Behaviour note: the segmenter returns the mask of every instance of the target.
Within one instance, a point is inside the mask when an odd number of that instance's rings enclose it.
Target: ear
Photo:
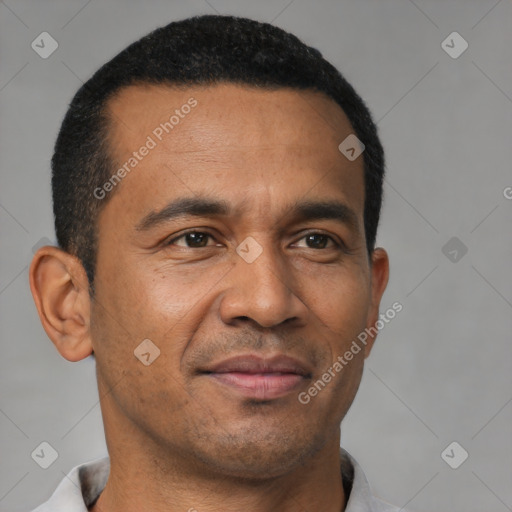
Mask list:
[[[388,256],[385,250],[381,248],[377,248],[372,252],[371,261],[371,301],[368,313],[366,327],[368,335],[367,342],[365,346],[365,358],[369,355],[377,336],[377,329],[376,324],[379,319],[379,308],[381,299],[387,285],[389,276],[389,261]]]
[[[30,267],[30,287],[41,322],[48,336],[52,341],[61,355],[69,361],[78,361],[92,354],[92,346],[89,329],[90,321],[90,300],[87,275],[80,261],[74,256],[56,247],[46,246],[39,249],[35,254]]]

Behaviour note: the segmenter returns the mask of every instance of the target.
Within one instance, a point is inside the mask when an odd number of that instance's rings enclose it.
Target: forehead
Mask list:
[[[169,152],[227,150],[243,152],[276,148],[280,145],[293,146],[301,153],[311,153],[320,159],[327,153],[327,157],[340,156],[337,148],[342,139],[353,131],[349,121],[342,109],[332,100],[323,94],[308,90],[301,91],[283,88],[272,90],[225,83],[207,87],[194,87],[180,88],[161,85],[140,85],[124,88],[109,102],[108,109],[111,114],[111,141],[115,154],[118,158],[124,150],[132,151],[149,136]]]
[[[338,151],[338,144],[354,131],[343,110],[332,100],[322,93],[306,90],[279,89],[271,90],[231,84],[220,84],[212,86],[179,88],[161,85],[135,85],[121,90],[108,104],[111,121],[109,144],[117,167],[132,160],[135,165],[126,175],[113,196],[112,203],[136,202],[142,213],[160,208],[175,196],[213,194],[227,201],[266,199],[266,205],[282,198],[292,201],[315,190],[329,196],[342,195],[355,210],[361,210],[364,197],[363,157],[350,162]]]

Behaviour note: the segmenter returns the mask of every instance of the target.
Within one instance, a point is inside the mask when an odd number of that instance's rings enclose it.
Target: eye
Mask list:
[[[299,240],[305,240],[306,245],[308,248],[317,249],[335,248],[341,246],[333,238],[325,234],[321,233],[309,233]],[[330,247],[327,245],[331,243]]]
[[[196,231],[191,231],[184,233],[166,242],[166,245],[175,245],[180,247],[197,248],[202,248],[213,244],[208,244],[209,239],[213,240],[213,236],[208,233]]]

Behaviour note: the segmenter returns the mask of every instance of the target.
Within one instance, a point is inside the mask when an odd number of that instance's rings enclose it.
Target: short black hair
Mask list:
[[[99,213],[109,199],[99,200],[93,192],[112,176],[115,164],[110,154],[108,141],[109,119],[107,109],[107,101],[127,86],[141,84],[167,84],[173,86],[208,86],[225,82],[268,89],[287,88],[298,90],[311,90],[323,93],[336,102],[347,116],[357,137],[366,146],[363,154],[365,189],[364,224],[368,254],[374,250],[382,200],[382,185],[384,173],[384,153],[371,114],[362,99],[334,66],[325,60],[317,49],[307,46],[295,36],[270,24],[233,16],[203,15],[176,21],[157,29],[130,45],[98,70],[76,93],[64,118],[55,146],[52,162],[52,186],[56,236],[60,247],[79,258],[87,274],[91,291],[93,287],[97,245],[97,224]]]

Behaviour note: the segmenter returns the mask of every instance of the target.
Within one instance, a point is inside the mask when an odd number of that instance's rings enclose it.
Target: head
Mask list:
[[[353,401],[373,337],[313,400],[304,403],[297,398],[324,374],[365,328],[375,324],[388,275],[387,255],[375,245],[381,203],[384,166],[383,150],[368,109],[349,83],[314,49],[276,27],[241,18],[204,16],[168,24],[134,43],[101,68],[76,94],[63,121],[52,160],[55,225],[59,248],[44,247],[36,254],[31,269],[31,286],[44,328],[63,356],[74,361],[95,353],[107,439],[111,453],[119,449],[116,432],[127,432],[127,437],[148,439],[155,452],[234,476],[257,477],[283,474],[336,438],[341,420]],[[284,365],[285,382],[264,381],[254,394],[222,376],[233,357],[257,360],[259,365]],[[357,159],[347,159],[337,146],[354,133],[366,148]]]
[[[128,47],[100,69],[82,86],[73,99],[63,122],[56,144],[52,161],[53,177],[52,181],[55,227],[59,247],[80,258],[93,288],[97,246],[97,224],[99,214],[117,190],[106,191],[102,188],[117,169],[117,162],[109,144],[109,133],[113,122],[122,123],[122,119],[113,118],[107,106],[112,97],[128,86],[136,84],[158,84],[184,88],[194,85],[210,86],[226,82],[269,91],[279,89],[310,90],[321,92],[339,105],[350,121],[353,131],[366,146],[363,157],[365,190],[364,226],[368,253],[374,248],[381,205],[384,162],[383,150],[370,114],[363,101],[336,69],[322,57],[319,51],[304,44],[295,36],[271,25],[241,18],[222,16],[203,16],[172,23],[156,30]]]

